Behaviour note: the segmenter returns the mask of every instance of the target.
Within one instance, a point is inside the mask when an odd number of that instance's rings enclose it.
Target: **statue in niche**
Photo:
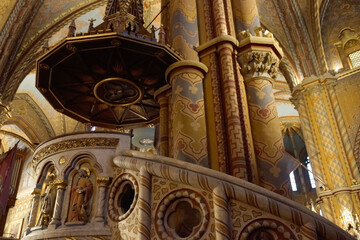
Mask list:
[[[93,185],[90,179],[89,180],[90,174],[90,170],[86,168],[81,168],[79,171],[79,178],[76,184],[72,189],[73,198],[72,202],[72,206],[71,221],[74,222],[87,222],[90,212],[91,208],[90,203],[89,205],[92,196],[93,190]]]
[[[37,226],[48,226],[49,223],[51,219],[54,207],[55,196],[56,192],[55,191],[54,185],[53,183],[56,177],[55,174],[51,173],[46,177],[45,182],[46,186],[44,192],[41,196],[40,214],[38,219]]]

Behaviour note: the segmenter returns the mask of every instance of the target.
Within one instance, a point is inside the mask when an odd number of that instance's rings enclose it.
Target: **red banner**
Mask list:
[[[14,161],[16,150],[17,152],[17,143],[13,148],[3,155],[6,155],[0,163],[0,216],[2,216],[5,212],[9,195],[11,181],[15,160]]]

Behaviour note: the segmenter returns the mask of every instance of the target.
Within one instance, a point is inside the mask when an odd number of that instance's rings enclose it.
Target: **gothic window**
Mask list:
[[[309,158],[309,156],[307,156],[307,159],[305,163],[306,167],[307,168],[310,182],[311,188],[316,188],[315,181],[312,169]]]
[[[353,68],[355,68],[360,67],[360,50],[353,52],[348,55],[350,62]]]
[[[293,171],[289,174],[290,180],[292,191],[296,191],[298,190],[297,188],[296,179],[295,181],[294,171]]]

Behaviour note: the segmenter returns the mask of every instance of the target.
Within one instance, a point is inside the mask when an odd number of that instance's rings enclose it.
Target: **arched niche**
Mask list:
[[[69,200],[67,202],[66,219],[65,218],[66,225],[78,225],[85,224],[92,221],[95,214],[96,194],[97,185],[96,180],[99,174],[102,170],[101,166],[97,163],[94,156],[90,154],[86,153],[82,153],[75,156],[71,162],[70,166],[64,171],[64,179],[68,180],[68,184],[65,199]]]
[[[50,163],[45,164],[38,179],[36,187],[38,189],[40,189],[40,196],[39,203],[36,216],[35,225],[43,228],[48,226],[50,222],[53,215],[53,211],[55,203],[56,195],[56,188],[54,182],[57,177],[57,173],[53,163],[49,162]]]

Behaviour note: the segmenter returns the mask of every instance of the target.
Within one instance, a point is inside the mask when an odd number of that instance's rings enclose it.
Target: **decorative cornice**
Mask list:
[[[95,147],[116,148],[117,145],[119,141],[119,139],[111,138],[79,138],[77,139],[69,140],[55,143],[48,146],[40,149],[36,151],[33,157],[33,162],[35,166],[43,159],[51,155],[62,151],[66,151],[77,148]]]

